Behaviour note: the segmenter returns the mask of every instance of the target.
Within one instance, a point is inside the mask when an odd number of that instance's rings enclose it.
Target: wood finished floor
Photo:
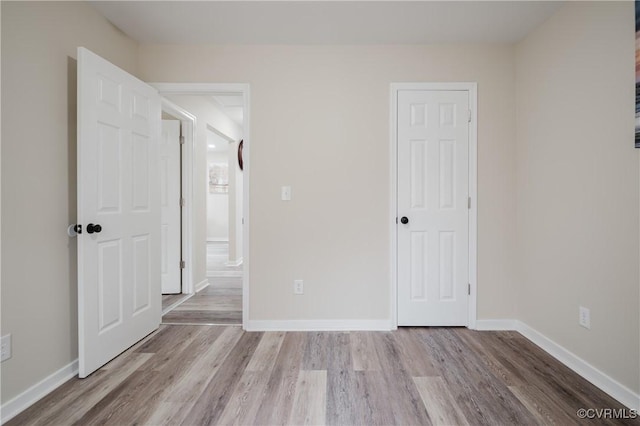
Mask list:
[[[242,277],[209,277],[210,284],[196,294],[162,316],[162,324],[223,325],[241,325],[242,321]]]
[[[640,424],[637,420],[618,421],[614,420],[581,421],[575,414],[579,408],[622,408],[620,404],[562,365],[516,332],[480,332],[459,328],[405,328],[392,332],[245,332],[239,327],[209,326],[162,326],[158,332],[144,340],[86,379],[73,379],[10,421],[7,425],[164,425],[255,424],[418,425],[441,424],[469,425],[592,424]]]
[[[163,294],[162,297],[162,308],[163,312],[169,307],[173,305],[183,299],[188,295],[182,294]]]

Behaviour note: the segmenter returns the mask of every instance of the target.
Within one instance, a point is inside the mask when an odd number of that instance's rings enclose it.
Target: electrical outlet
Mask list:
[[[0,342],[0,362],[2,362],[10,358],[11,358],[11,334],[7,334],[7,335],[1,337]]]
[[[294,280],[294,294],[299,295],[305,294],[304,293],[304,291],[303,280]]]
[[[590,310],[587,308],[580,306],[579,309],[579,324],[583,327],[589,329],[590,329]]]

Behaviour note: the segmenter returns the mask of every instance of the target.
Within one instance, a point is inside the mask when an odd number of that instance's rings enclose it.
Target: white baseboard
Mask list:
[[[362,330],[371,331],[387,331],[391,330],[391,324],[389,320],[248,320],[246,327],[246,331],[358,331]]]
[[[78,359],[75,360],[29,388],[1,406],[1,423],[5,423],[23,411],[48,394],[70,379],[74,377],[78,374]]]
[[[199,283],[198,282],[195,286],[195,291],[196,293],[207,287],[210,283],[207,278]]]
[[[512,330],[516,330],[516,320],[510,319],[489,319],[487,320],[476,320],[476,330],[489,331],[497,331]]]
[[[640,395],[617,381],[576,355],[529,326],[522,322],[516,321],[516,330],[528,339],[565,365],[603,391],[629,408],[637,410],[640,410]]]
[[[235,267],[239,266],[243,263],[243,259],[242,257],[234,261],[229,261],[225,262],[225,265],[228,266]]]

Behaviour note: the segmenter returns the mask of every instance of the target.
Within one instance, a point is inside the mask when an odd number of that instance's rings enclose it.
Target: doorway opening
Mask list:
[[[192,256],[185,256],[185,264],[190,262],[196,275],[191,287],[184,286],[183,297],[171,310],[163,315],[163,323],[196,324],[225,324],[242,325],[247,318],[248,292],[248,138],[248,86],[240,84],[163,84],[153,84],[165,99],[194,117],[193,138],[190,155],[185,151],[183,177],[192,182],[185,184],[185,203],[191,205],[191,242],[187,244]],[[238,159],[239,147],[242,152],[244,167],[240,166]]]

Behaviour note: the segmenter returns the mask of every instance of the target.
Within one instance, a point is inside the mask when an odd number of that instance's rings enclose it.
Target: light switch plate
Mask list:
[[[284,201],[290,201],[291,199],[291,187],[289,186],[282,186],[281,189],[281,199]]]

